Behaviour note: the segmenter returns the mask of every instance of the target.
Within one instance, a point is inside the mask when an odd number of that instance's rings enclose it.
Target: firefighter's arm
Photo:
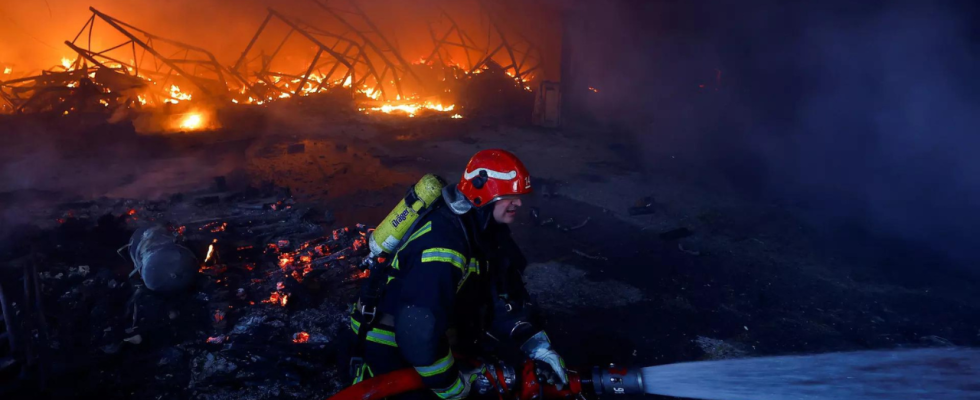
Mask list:
[[[542,330],[536,310],[526,289],[522,274],[528,262],[508,232],[502,231],[498,237],[498,271],[494,303],[494,319],[492,327],[498,338],[505,338],[510,343],[517,344],[529,358],[548,365],[553,372],[552,376],[547,379],[549,383],[568,383],[564,360],[552,347],[547,334]]]
[[[448,343],[446,333],[453,308],[457,286],[462,278],[462,270],[466,264],[461,251],[448,247],[431,247],[422,249],[421,260],[406,277],[402,285],[401,306],[396,315],[396,336],[399,349],[407,361],[411,363],[422,377],[423,383],[442,399],[455,400],[464,398],[468,393],[469,383],[462,379]]]
[[[536,308],[527,292],[523,276],[523,272],[527,265],[527,260],[505,226],[499,231],[496,242],[498,246],[496,255],[491,261],[493,265],[491,269],[495,271],[493,300],[494,308],[494,318],[490,328],[491,334],[503,341],[519,346],[541,330]]]

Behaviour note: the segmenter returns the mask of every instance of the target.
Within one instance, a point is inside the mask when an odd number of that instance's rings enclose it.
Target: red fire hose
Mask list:
[[[425,388],[420,376],[414,368],[407,368],[386,374],[377,376],[363,381],[341,391],[328,400],[378,400],[395,395]]]
[[[534,399],[561,400],[578,398],[580,394],[590,399],[602,394],[643,394],[644,390],[640,371],[621,367],[611,364],[605,367],[595,367],[578,372],[571,370],[567,371],[569,382],[562,388],[539,381],[534,362],[528,359],[519,372],[509,366],[487,364],[485,371],[474,383],[474,391],[500,393],[499,400],[529,400]],[[365,380],[341,391],[327,400],[380,400],[384,398],[426,388],[415,368],[407,368]]]

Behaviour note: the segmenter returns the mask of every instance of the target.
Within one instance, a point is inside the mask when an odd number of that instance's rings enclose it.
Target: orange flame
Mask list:
[[[406,114],[410,117],[414,117],[418,112],[418,111],[423,109],[441,112],[447,112],[452,111],[455,107],[455,105],[450,105],[446,106],[441,104],[429,102],[423,103],[391,104],[385,104],[379,107],[374,107],[367,109],[361,108],[360,110],[380,111],[387,114],[400,113]]]
[[[306,332],[297,332],[296,334],[295,332],[293,339],[292,339],[294,343],[307,343],[309,339],[310,335]]]
[[[178,104],[180,101],[191,100],[192,98],[192,94],[182,93],[180,89],[177,85],[171,85],[169,92],[170,98],[163,101],[166,103]]]
[[[203,114],[195,112],[191,112],[184,115],[180,120],[178,125],[178,129],[186,131],[194,131],[199,130],[204,128],[206,124],[206,118]],[[219,231],[224,231],[223,226]]]

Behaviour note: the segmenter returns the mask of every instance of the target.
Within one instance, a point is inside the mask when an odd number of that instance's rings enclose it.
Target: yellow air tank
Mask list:
[[[401,241],[412,225],[425,210],[441,197],[442,192],[445,182],[439,177],[433,174],[426,174],[408,193],[377,227],[368,240],[372,258],[385,254],[390,254],[396,250]]]

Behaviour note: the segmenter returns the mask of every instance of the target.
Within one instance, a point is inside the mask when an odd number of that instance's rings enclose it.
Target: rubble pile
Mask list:
[[[337,338],[346,321],[349,300],[363,274],[358,266],[367,252],[366,237],[371,230],[364,226],[329,229],[323,216],[330,213],[294,202],[286,189],[268,187],[235,192],[218,189],[172,196],[169,200],[147,201],[108,199],[63,205],[48,227],[21,230],[2,250],[5,314],[13,319],[8,332],[17,338],[17,347],[0,346],[2,376],[20,379],[0,380],[0,394],[18,395],[43,389],[54,395],[114,397],[234,399],[297,398],[324,398],[341,387],[336,365]],[[136,272],[125,245],[134,231],[163,226],[168,237],[194,254],[198,268],[191,283],[177,290],[152,291]],[[40,300],[34,308],[20,301],[17,266],[25,262],[35,266]],[[25,283],[33,271],[25,269]]]

